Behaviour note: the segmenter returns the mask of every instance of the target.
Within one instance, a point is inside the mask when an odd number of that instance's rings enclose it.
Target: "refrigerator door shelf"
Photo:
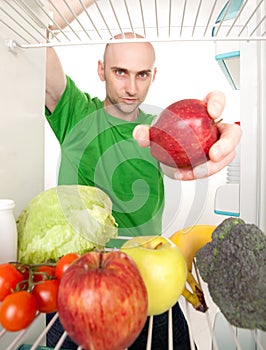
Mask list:
[[[228,52],[221,54],[216,55],[215,58],[226,77],[229,83],[232,87],[233,89],[238,90],[240,89],[240,51],[231,51],[233,52]]]
[[[224,185],[223,185],[218,188],[216,192],[215,197],[214,210],[215,214],[230,216],[239,217],[240,215],[239,184],[237,183],[232,183]]]

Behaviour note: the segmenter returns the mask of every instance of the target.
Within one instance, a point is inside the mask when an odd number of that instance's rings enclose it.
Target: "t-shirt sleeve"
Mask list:
[[[45,111],[45,115],[47,120],[55,134],[61,145],[65,137],[76,124],[85,117],[89,114],[102,107],[103,103],[97,97],[92,99],[89,94],[85,93],[79,89],[70,77],[66,76],[66,87],[57,105],[52,113],[46,108]]]

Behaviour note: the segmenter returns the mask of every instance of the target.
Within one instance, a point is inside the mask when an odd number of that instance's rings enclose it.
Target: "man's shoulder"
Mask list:
[[[86,92],[81,90],[73,80],[68,76],[66,76],[67,82],[66,87],[66,91],[65,89],[66,94],[70,94],[71,96],[75,95],[76,96],[80,96],[81,100],[82,98],[84,99],[88,102],[91,102],[100,108],[102,107],[103,103],[103,101],[98,97],[92,97],[90,93]]]

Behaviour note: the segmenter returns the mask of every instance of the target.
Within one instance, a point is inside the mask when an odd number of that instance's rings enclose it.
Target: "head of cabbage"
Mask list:
[[[32,264],[37,264],[52,261],[56,262],[60,257],[70,252],[75,252],[83,254],[94,249],[102,249],[109,240],[117,236],[117,224],[112,214],[112,203],[108,195],[98,188],[89,186],[73,185],[62,185],[42,192],[32,199],[22,211],[17,219],[18,241],[18,261],[23,263]]]

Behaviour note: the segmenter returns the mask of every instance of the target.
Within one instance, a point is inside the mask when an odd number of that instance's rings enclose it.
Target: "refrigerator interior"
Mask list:
[[[166,208],[164,218],[164,235],[169,235],[177,229],[198,223],[217,224],[227,216],[215,213],[216,204],[220,212],[226,213],[228,200],[235,201],[234,210],[245,220],[266,229],[265,202],[265,130],[266,58],[266,0],[249,0],[243,1],[225,0],[207,1],[162,1],[143,0],[138,2],[131,0],[99,0],[63,30],[54,22],[52,13],[48,11],[49,2],[57,14],[56,1],[34,0],[0,0],[0,13],[1,99],[2,105],[0,137],[1,166],[0,171],[0,196],[14,198],[17,216],[30,199],[43,190],[56,185],[56,181],[60,150],[44,118],[45,68],[45,49],[51,45],[56,48],[65,70],[84,91],[90,91],[92,81],[95,95],[103,98],[103,87],[97,76],[97,60],[101,57],[105,44],[111,40],[112,36],[120,32],[133,31],[141,34],[156,47],[158,74],[143,108],[148,111],[157,112],[174,101],[188,97],[203,98],[206,93],[214,89],[220,89],[226,93],[227,103],[223,116],[225,122],[241,121],[243,135],[239,149],[240,165],[239,183],[234,184],[234,196],[226,177],[227,169],[207,179],[182,184],[166,178]],[[181,305],[188,319],[192,336],[196,341],[200,349],[225,350],[261,350],[266,348],[266,338],[264,332],[236,329],[227,323],[208,295],[207,287],[203,285],[210,308],[207,314],[199,314],[181,299]],[[16,335],[0,330],[0,350],[15,349],[22,343],[34,344],[33,350],[40,344],[45,344],[45,319],[41,314],[30,328]],[[55,30],[48,29],[48,39],[46,33],[48,25],[53,23],[57,26]],[[64,5],[71,9],[71,1],[64,0]]]

